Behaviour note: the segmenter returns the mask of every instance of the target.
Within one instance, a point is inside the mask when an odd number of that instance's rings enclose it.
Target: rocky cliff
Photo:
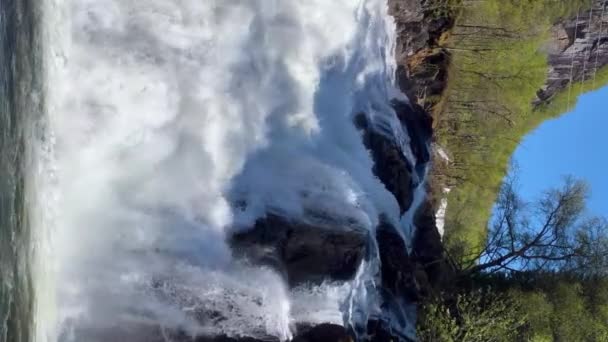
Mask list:
[[[388,0],[389,10],[395,20],[397,35],[396,57],[398,65],[397,74],[397,81],[400,88],[413,102],[421,106],[427,113],[431,113],[436,101],[444,92],[448,78],[448,67],[450,60],[449,52],[439,44],[447,37],[448,32],[454,24],[454,17],[447,8],[438,13],[438,2],[429,0]]]
[[[608,64],[608,14],[606,8],[608,1],[604,0],[596,0],[590,9],[579,12],[577,16],[562,20],[555,24],[551,31],[552,39],[546,46],[550,68],[545,86],[537,92],[537,97],[534,102],[537,106],[550,101],[556,94],[567,89],[572,84],[582,81],[594,79],[596,71]]]

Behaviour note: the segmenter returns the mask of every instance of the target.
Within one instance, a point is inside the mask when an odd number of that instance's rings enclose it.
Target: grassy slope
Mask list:
[[[438,142],[450,151],[453,164],[448,170],[446,183],[452,187],[446,221],[448,243],[454,249],[459,246],[469,251],[484,242],[487,223],[498,189],[507,170],[510,158],[522,138],[546,119],[558,116],[575,103],[568,104],[568,94],[559,94],[551,104],[534,111],[531,103],[535,93],[544,83],[547,71],[547,62],[542,47],[549,37],[549,29],[557,18],[571,15],[590,1],[573,0],[489,0],[481,2],[465,2],[450,41],[453,58],[447,106],[437,118],[436,131]],[[596,80],[573,86],[571,97],[573,103],[579,94],[608,83],[608,70],[598,72]]]

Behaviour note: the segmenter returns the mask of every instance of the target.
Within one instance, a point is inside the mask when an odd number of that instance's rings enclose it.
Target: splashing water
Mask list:
[[[238,265],[225,242],[228,233],[248,226],[266,212],[275,211],[299,219],[312,210],[353,221],[373,231],[381,213],[398,226],[400,210],[394,198],[372,173],[373,163],[352,120],[355,114],[364,112],[377,129],[407,147],[408,138],[390,105],[394,90],[394,27],[384,0],[207,0],[48,0],[45,10],[47,78],[46,99],[48,108],[45,137],[40,141],[39,218],[36,223],[47,244],[40,249],[38,341],[103,341],[105,333],[125,325],[156,324],[168,329],[179,328],[191,334],[219,334],[291,338],[293,321],[350,323],[375,306],[364,290],[374,279],[378,264],[365,263],[353,283],[288,290],[280,276],[270,269]]]

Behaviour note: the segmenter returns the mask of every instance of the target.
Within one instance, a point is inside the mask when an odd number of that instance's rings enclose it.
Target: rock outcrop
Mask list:
[[[414,236],[410,258],[415,266],[415,277],[419,291],[418,296],[424,298],[432,288],[442,288],[444,283],[453,275],[454,269],[448,264],[444,254],[444,249],[441,236],[436,226],[435,207],[431,201],[426,201],[419,210],[416,220],[417,226],[417,230]]]
[[[408,341],[412,336],[406,332],[415,330],[412,318],[406,308],[414,306],[418,299],[419,290],[414,271],[416,267],[409,254],[403,238],[394,226],[386,222],[381,222],[376,231],[376,236],[381,264],[381,273],[382,287],[380,292],[382,298],[381,307],[382,311],[389,320],[379,319],[368,323],[368,333],[373,336],[372,340],[379,341],[391,340],[402,341]]]
[[[439,15],[435,12],[438,6],[435,1],[425,0],[389,0],[389,11],[395,20],[397,35],[396,58],[398,66],[397,71],[397,82],[401,91],[407,95],[411,102],[419,105],[424,108],[425,113],[431,113],[438,99],[443,93],[446,87],[448,76],[448,68],[450,61],[450,55],[447,49],[441,47],[441,43],[445,38],[450,29],[454,24],[453,16],[447,14]]]
[[[291,286],[295,286],[302,283],[319,283],[325,280],[348,280],[353,278],[366,253],[369,236],[367,229],[355,225],[328,221],[314,224],[309,222],[296,221],[270,214],[263,218],[258,219],[253,228],[233,235],[230,243],[237,257],[246,258],[250,263],[266,265],[276,269],[285,276]]]
[[[377,229],[376,235],[381,263],[382,263],[381,273],[382,285],[382,292],[387,296],[393,298],[398,298],[410,302],[416,302],[418,294],[414,273],[414,266],[408,253],[404,240],[395,227],[383,221]]]
[[[382,182],[388,191],[392,193],[399,204],[401,215],[411,206],[413,199],[413,194],[412,190],[415,185],[415,180],[413,179],[414,165],[408,161],[400,147],[393,141],[384,135],[372,130],[365,114],[361,113],[355,117],[355,122],[357,126],[362,132],[364,144],[370,152],[374,163],[374,173]]]
[[[320,324],[308,330],[303,332],[294,338],[291,342],[318,342],[322,341],[335,342],[353,342],[354,340],[351,334],[344,327],[333,324]]]
[[[451,55],[443,44],[455,23],[453,14],[447,8],[441,9],[441,13],[437,12],[439,7],[436,1],[426,0],[389,0],[389,10],[394,17],[398,35],[396,51],[397,67],[397,81],[400,88],[412,102],[411,107],[396,103],[395,108],[400,119],[408,129],[409,134],[413,141],[412,150],[419,160],[430,161],[428,145],[415,145],[416,142],[427,144],[433,137],[433,112],[438,99],[442,97],[448,83],[448,71]],[[428,195],[415,216],[416,229],[408,262],[412,265],[409,270],[414,278],[419,296],[424,296],[431,286],[441,280],[442,275],[451,272],[450,267],[445,264],[443,244],[436,226],[435,213],[436,205]]]
[[[605,8],[608,4],[607,0],[596,0],[590,10],[581,11],[577,16],[559,21],[552,29],[552,38],[546,47],[550,68],[548,72],[548,78],[544,87],[538,91],[534,104],[538,106],[551,101],[556,94],[567,89],[571,84],[586,80],[594,79],[596,71],[608,64],[608,14]]]

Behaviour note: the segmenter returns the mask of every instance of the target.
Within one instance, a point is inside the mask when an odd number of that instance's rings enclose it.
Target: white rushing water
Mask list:
[[[365,264],[354,283],[288,290],[278,274],[268,269],[236,265],[225,242],[226,233],[246,226],[268,211],[278,211],[291,217],[304,217],[311,209],[351,220],[372,230],[382,212],[397,225],[399,221],[398,204],[372,172],[372,162],[352,121],[352,116],[363,111],[379,129],[407,145],[408,139],[389,104],[394,85],[394,26],[383,0],[48,0],[45,15],[46,38],[48,129],[40,148],[42,163],[38,179],[41,210],[36,223],[47,244],[41,250],[38,320],[38,341],[90,339],[124,324],[160,323],[165,327],[180,327],[192,333],[290,337],[293,321],[345,323],[353,319],[347,312],[374,310],[361,283],[373,281],[373,268]],[[202,311],[220,313],[224,320],[196,319]],[[357,299],[346,311],[344,302]]]

